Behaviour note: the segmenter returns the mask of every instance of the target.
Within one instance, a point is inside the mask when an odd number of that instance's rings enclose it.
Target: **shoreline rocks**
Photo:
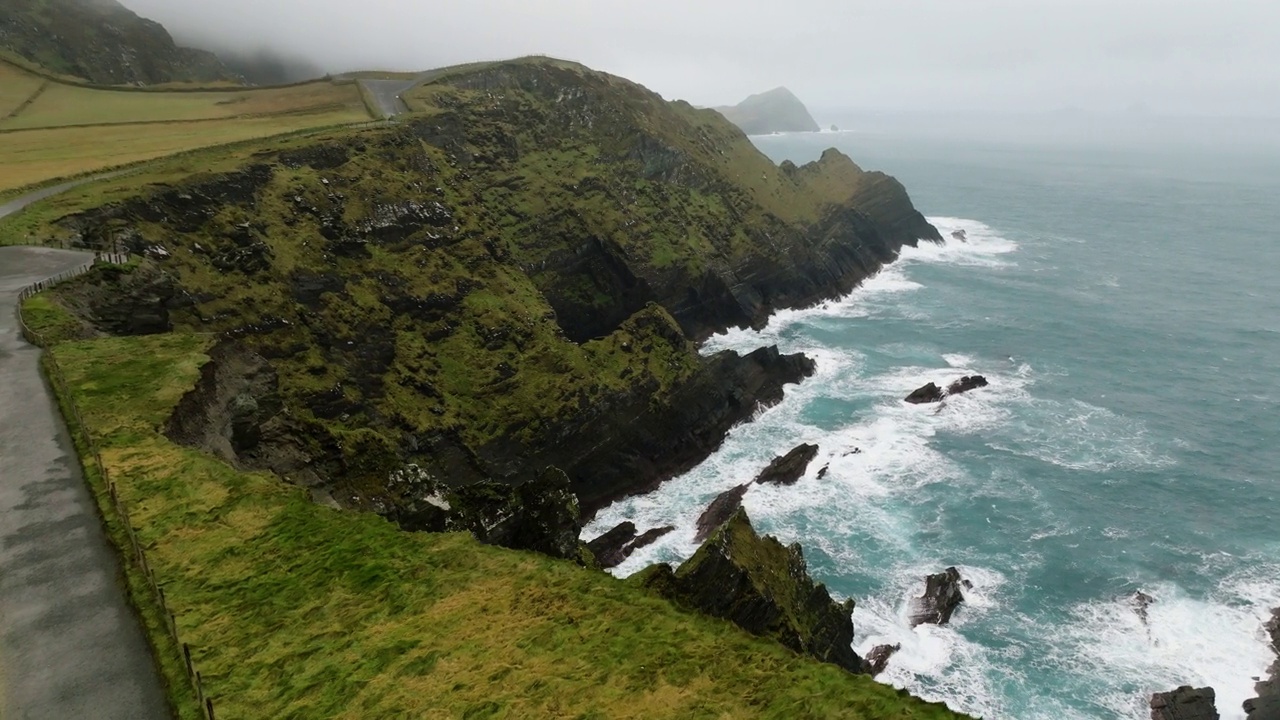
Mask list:
[[[1220,717],[1215,704],[1216,694],[1212,687],[1194,688],[1187,686],[1182,686],[1173,691],[1153,694],[1150,700],[1151,720],[1219,720]]]
[[[878,675],[886,669],[889,661],[893,655],[901,649],[901,644],[886,644],[876,646],[869,652],[865,658],[869,669],[869,673],[874,677]]]
[[[1277,659],[1268,667],[1268,677],[1255,684],[1255,690],[1257,697],[1246,700],[1243,704],[1243,708],[1247,714],[1247,720],[1275,720],[1280,717],[1280,608],[1273,610],[1271,618],[1262,626],[1269,637],[1272,650],[1277,654]]]
[[[675,529],[674,526],[655,528],[638,535],[636,526],[630,521],[624,521],[602,535],[585,544],[591,552],[602,569],[610,569],[624,562],[634,551],[649,545]]]
[[[940,402],[949,396],[962,394],[978,388],[987,387],[989,383],[986,377],[979,375],[965,376],[951,383],[945,390],[935,383],[931,382],[917,389],[904,398],[905,402],[912,404],[926,404]]]
[[[740,508],[743,497],[749,488],[751,484],[743,484],[719,494],[707,507],[697,521],[695,538],[695,542],[703,542],[715,530],[730,519]]]
[[[808,467],[819,451],[819,445],[801,444],[783,456],[776,456],[768,466],[758,474],[754,480],[755,484],[762,484],[793,485],[803,476]]]
[[[963,579],[956,567],[949,567],[943,572],[926,576],[925,590],[922,596],[913,599],[910,622],[913,628],[925,623],[941,625],[947,624],[954,612],[964,600],[962,590],[972,587],[971,583]]]

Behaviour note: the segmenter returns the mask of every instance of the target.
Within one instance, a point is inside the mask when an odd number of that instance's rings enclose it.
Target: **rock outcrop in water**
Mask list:
[[[944,390],[936,384],[931,382],[909,394],[903,401],[913,404],[924,404],[940,402],[948,396],[962,394],[978,388],[986,387],[990,384],[985,377],[979,375],[963,377],[953,382]]]
[[[921,597],[913,599],[910,616],[912,627],[927,623],[942,625],[947,624],[955,610],[965,600],[961,589],[971,587],[970,583],[962,578],[956,567],[949,567],[943,572],[927,576],[925,591]]]
[[[1155,693],[1150,700],[1151,720],[1219,720],[1220,717],[1215,704],[1216,694],[1212,687],[1194,688],[1187,686],[1182,686],[1171,692]]]
[[[636,581],[680,604],[732,622],[755,635],[775,638],[787,647],[857,673],[868,672],[867,664],[852,650],[854,601],[834,602],[823,584],[815,584],[809,575],[800,545],[785,547],[774,538],[757,536],[744,509],[739,509],[716,530],[691,558],[674,571],[667,565],[655,565],[639,575]]]
[[[743,484],[723,492],[715,498],[698,518],[696,526],[695,542],[703,542],[718,528],[732,517],[740,509],[743,498],[751,484]]]
[[[801,444],[784,455],[775,457],[767,467],[756,476],[754,483],[761,484],[792,485],[802,477],[810,464],[819,451],[819,446],[810,444]]]
[[[1141,591],[1137,591],[1129,597],[1135,612],[1144,626],[1148,625],[1149,619],[1148,608],[1156,602],[1155,598]]]
[[[1277,655],[1277,659],[1268,669],[1267,678],[1255,684],[1256,697],[1245,701],[1243,706],[1249,720],[1280,720],[1280,607],[1273,611],[1271,618],[1265,623],[1263,628],[1269,639],[1271,648]]]
[[[587,547],[592,553],[600,567],[604,569],[613,568],[625,561],[634,551],[647,546],[674,530],[674,525],[651,529],[642,534],[637,534],[637,529],[633,522],[625,521],[593,540],[587,543]]]
[[[963,377],[949,385],[946,393],[948,396],[961,394],[979,388],[986,387],[990,384],[985,377],[978,375]]]
[[[932,381],[924,386],[910,393],[903,401],[913,404],[923,404],[940,402],[944,396],[943,390]]]
[[[900,644],[886,644],[876,646],[867,654],[866,659],[870,674],[874,676],[878,675],[886,669],[892,656],[902,648]]]

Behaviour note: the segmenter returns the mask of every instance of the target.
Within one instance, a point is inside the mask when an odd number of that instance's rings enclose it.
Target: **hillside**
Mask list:
[[[918,240],[940,240],[895,179],[864,170],[834,150],[806,166],[774,165],[718,113],[663,99],[628,81],[557,60],[530,59],[443,70],[404,97],[414,114],[391,126],[324,131],[155,163],[137,176],[112,179],[0,223],[0,234],[132,252],[132,263],[101,268],[30,301],[27,312],[50,342],[114,480],[136,514],[149,558],[224,717],[376,717],[437,710],[450,716],[947,718],[948,711],[783,649],[595,571],[577,540],[579,515],[622,495],[643,491],[704,459],[732,428],[814,371],[812,360],[772,349],[701,357],[694,343],[719,329],[765,323],[772,312],[843,294]],[[568,560],[481,546],[461,529],[491,544],[536,549]],[[801,621],[827,614],[785,612]]]
[[[76,77],[101,85],[148,85],[189,82],[240,82],[240,78],[228,70],[213,53],[177,46],[167,31],[158,23],[140,17],[114,0],[0,0],[0,48],[55,73]]]
[[[789,90],[783,86],[769,91],[751,96],[735,106],[715,108],[719,112],[749,135],[767,134],[777,132],[818,132],[820,128],[802,102]]]
[[[775,308],[808,304],[845,292],[919,238],[937,238],[897,182],[832,151],[807,167],[775,166],[717,114],[663,101],[638,85],[573,66],[531,60],[445,75],[411,95],[423,116],[388,130],[342,135],[282,152],[258,153],[248,166],[154,190],[62,221],[61,232],[87,245],[122,242],[149,259],[101,289],[68,300],[101,333],[132,334],[180,329],[234,333],[255,358],[244,361],[271,378],[272,400],[290,409],[263,428],[263,443],[230,459],[321,487],[342,503],[400,517],[405,508],[386,489],[387,472],[414,461],[455,485],[490,477],[518,483],[540,464],[563,468],[586,509],[650,486],[701,460],[727,429],[809,373],[805,360],[766,351],[701,360],[691,342],[730,326],[761,325]]]

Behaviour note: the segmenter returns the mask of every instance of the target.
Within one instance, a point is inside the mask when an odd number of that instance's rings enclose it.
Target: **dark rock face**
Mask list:
[[[621,564],[626,558],[623,552],[626,547],[636,539],[637,531],[636,526],[631,521],[626,521],[587,543],[587,547],[592,553],[601,567],[607,569]]]
[[[1271,648],[1277,655],[1277,660],[1269,667],[1267,678],[1257,683],[1254,687],[1259,696],[1245,701],[1243,705],[1248,720],[1280,720],[1280,607],[1273,611],[1271,618],[1264,625],[1264,630],[1270,639]]]
[[[673,526],[652,529],[637,536],[636,527],[631,521],[625,521],[604,534],[587,543],[587,547],[592,553],[602,569],[615,567],[627,559],[634,551],[649,545],[675,529]]]
[[[1211,688],[1193,688],[1189,686],[1182,686],[1171,692],[1153,694],[1150,703],[1152,720],[1219,720],[1219,714],[1215,705],[1215,691]]]
[[[911,620],[912,627],[927,623],[942,625],[948,623],[955,610],[963,600],[962,588],[967,586],[956,567],[949,567],[944,572],[927,576],[924,594],[912,601]]]
[[[628,556],[633,552],[652,544],[662,537],[674,531],[675,526],[665,526],[649,530],[639,536],[627,546],[627,554]]]
[[[819,450],[817,445],[803,444],[790,451],[785,455],[777,457],[755,478],[754,482],[760,484],[769,483],[783,485],[792,485],[802,477],[808,466],[816,456]]]
[[[947,390],[947,395],[955,395],[964,393],[977,388],[987,387],[989,384],[984,376],[966,376],[952,383]]]
[[[239,79],[212,53],[177,46],[165,28],[158,23],[140,17],[113,0],[52,0],[34,3],[10,0],[0,15],[0,45],[21,56],[57,72],[73,75],[103,85],[150,84],[173,82],[203,82]]]
[[[931,382],[924,386],[914,391],[904,399],[907,403],[916,404],[923,404],[941,402],[946,396],[959,394],[990,385],[984,376],[964,376],[949,385],[945,391],[936,384]]]
[[[533,480],[514,487],[493,483],[479,483],[456,489],[453,494],[454,517],[450,519],[452,527],[469,529],[481,542],[509,548],[537,551],[554,557],[577,559],[580,555],[581,518],[577,499],[570,490],[568,477],[558,469],[551,467],[545,469]]]
[[[931,382],[926,385],[914,391],[905,398],[905,402],[913,404],[922,404],[940,402],[944,396],[942,389],[934,383]]]
[[[548,432],[549,437],[577,436],[583,440],[554,450],[543,456],[544,460],[566,470],[587,515],[621,497],[649,491],[662,482],[690,469],[721,445],[729,430],[752,416],[758,408],[780,402],[785,384],[797,383],[814,372],[815,364],[803,355],[781,355],[776,347],[762,348],[742,357],[730,351],[713,356],[695,375],[674,391],[667,405],[655,408],[645,388],[592,405],[572,422]],[[527,461],[519,456],[506,456],[506,448],[497,446],[478,451],[491,476],[500,477],[519,472]]]
[[[885,670],[892,655],[901,649],[901,644],[887,645],[877,645],[867,654],[866,659],[871,676],[876,676]]]
[[[742,500],[750,485],[744,484],[721,493],[716,497],[698,519],[696,527],[695,542],[702,542],[715,530],[730,519],[740,509]]]
[[[839,604],[832,599],[825,587],[810,580],[800,546],[783,547],[775,538],[757,536],[744,510],[740,509],[724,524],[720,526],[693,556],[674,571],[667,565],[655,566],[641,576],[640,582],[678,603],[716,617],[724,618],[753,634],[775,638],[788,648],[857,673],[867,672],[867,666],[853,650],[852,599]]]

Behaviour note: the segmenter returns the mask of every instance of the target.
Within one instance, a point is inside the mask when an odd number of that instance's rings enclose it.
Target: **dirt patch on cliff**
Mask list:
[[[164,429],[165,435],[174,442],[207,452],[240,469],[268,469],[295,483],[314,488],[322,483],[311,454],[285,411],[279,392],[277,374],[266,359],[241,343],[225,342],[214,347],[197,383],[177,404]]]

